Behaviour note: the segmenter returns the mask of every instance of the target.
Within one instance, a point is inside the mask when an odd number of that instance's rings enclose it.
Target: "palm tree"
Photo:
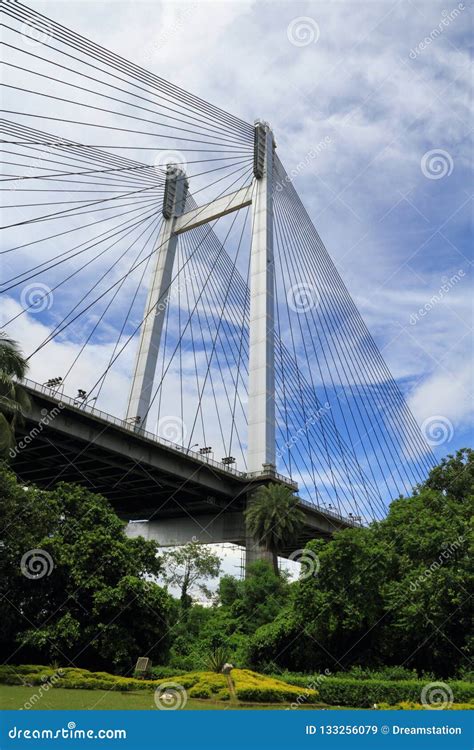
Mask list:
[[[291,489],[280,484],[273,483],[267,486],[260,487],[253,495],[244,513],[247,531],[264,549],[272,555],[272,559],[274,571],[278,576],[278,569],[277,554],[282,548],[295,541],[304,522],[304,514],[298,504],[298,499],[294,494]]]
[[[15,427],[22,422],[24,414],[30,407],[30,401],[26,392],[20,384],[26,374],[28,367],[26,360],[20,351],[16,342],[7,337],[4,333],[0,333],[0,455],[6,457],[15,444]]]

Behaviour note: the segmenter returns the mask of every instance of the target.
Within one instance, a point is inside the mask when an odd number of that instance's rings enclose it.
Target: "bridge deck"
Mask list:
[[[35,483],[44,488],[52,487],[59,481],[77,482],[107,497],[123,519],[161,519],[237,512],[242,513],[249,493],[262,483],[278,480],[297,490],[297,485],[287,478],[274,472],[244,473],[144,431],[137,432],[130,424],[32,381],[25,381],[33,406],[18,436],[17,451],[13,464],[15,471],[26,481]],[[356,525],[357,520],[345,518],[326,509],[301,501],[307,517],[307,526],[303,536],[310,538],[318,533],[329,534],[338,528]]]

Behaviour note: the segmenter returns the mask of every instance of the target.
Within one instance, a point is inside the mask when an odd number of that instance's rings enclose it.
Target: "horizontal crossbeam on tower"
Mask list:
[[[252,197],[249,193],[248,187],[244,187],[230,194],[221,197],[209,203],[191,210],[177,217],[174,228],[174,234],[180,234],[200,226],[251,205],[252,201]]]

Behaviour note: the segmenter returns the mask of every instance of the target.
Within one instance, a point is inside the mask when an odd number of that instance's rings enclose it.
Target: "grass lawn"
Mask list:
[[[114,691],[52,688],[33,705],[34,710],[46,710],[50,709],[67,710],[107,709],[112,710],[158,710],[154,702],[154,692],[142,691],[122,692]],[[31,687],[12,686],[0,684],[0,709],[7,710],[21,709],[37,692],[39,688]],[[188,699],[184,710],[226,710],[233,709],[241,710],[258,709],[262,710],[283,709],[287,708],[289,704],[258,704],[232,705],[227,702],[212,702],[208,700]],[[314,709],[319,707],[314,705],[310,706],[301,705],[300,708]],[[322,705],[318,708],[329,708]]]

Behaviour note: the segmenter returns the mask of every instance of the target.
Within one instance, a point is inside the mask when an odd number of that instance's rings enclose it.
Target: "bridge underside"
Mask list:
[[[164,445],[133,431],[118,420],[112,422],[100,413],[93,413],[45,391],[30,390],[32,406],[25,423],[18,433],[17,453],[12,466],[25,482],[34,483],[45,489],[51,489],[59,482],[75,482],[109,499],[119,516],[129,523],[127,533],[131,536],[141,535],[153,539],[166,546],[183,543],[195,538],[204,543],[230,542],[249,547],[246,537],[243,514],[249,494],[257,487],[271,480],[263,476],[249,477],[242,473],[232,473],[225,469],[200,460],[186,451]],[[336,530],[352,524],[302,502],[306,517],[304,529],[291,549],[281,551],[284,557],[303,545],[307,540],[320,536],[328,537]]]

